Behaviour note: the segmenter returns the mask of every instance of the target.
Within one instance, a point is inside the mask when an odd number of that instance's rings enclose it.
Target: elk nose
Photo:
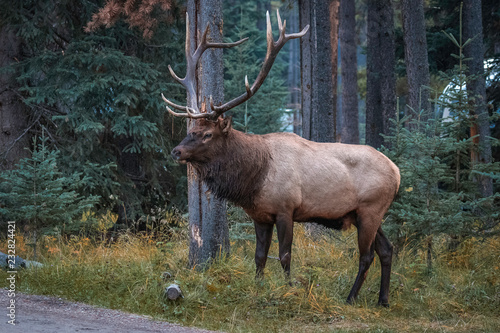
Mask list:
[[[174,148],[171,153],[171,156],[176,160],[178,160],[179,159],[181,155],[181,151],[177,148]]]

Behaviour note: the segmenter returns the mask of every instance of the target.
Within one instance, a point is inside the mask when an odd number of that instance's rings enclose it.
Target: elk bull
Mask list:
[[[251,87],[245,77],[246,93],[222,105],[217,106],[210,102],[210,110],[198,109],[199,99],[194,88],[196,63],[206,49],[229,47],[239,44],[245,40],[234,43],[212,43],[207,41],[208,26],[194,52],[189,49],[189,32],[186,37],[187,75],[182,80],[169,68],[172,76],[187,89],[190,106],[180,106],[163,97],[169,112],[176,116],[197,119],[195,126],[190,129],[186,137],[171,153],[174,159],[182,163],[190,163],[215,196],[226,199],[242,207],[254,221],[256,236],[256,248],[255,259],[257,276],[262,276],[275,224],[277,229],[279,242],[279,257],[285,273],[289,276],[293,233],[293,222],[314,222],[336,229],[346,229],[353,225],[357,228],[360,259],[357,277],[347,299],[350,304],[357,296],[376,251],[380,259],[382,271],[379,304],[388,307],[388,299],[392,257],[392,245],[381,230],[382,220],[398,190],[400,181],[399,170],[387,157],[369,146],[311,142],[291,133],[277,133],[262,135],[249,135],[231,128],[231,119],[221,117],[223,113],[253,96],[265,79],[280,49],[289,39],[302,37],[307,31],[308,26],[300,33],[287,35],[278,12],[279,36],[277,43],[273,40],[270,21],[267,12],[267,54],[257,79]],[[185,111],[185,113],[174,112],[170,107]]]

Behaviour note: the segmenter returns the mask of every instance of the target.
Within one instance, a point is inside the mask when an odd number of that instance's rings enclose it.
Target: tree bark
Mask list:
[[[299,0],[299,25],[302,27],[308,24],[311,24],[308,33],[300,39],[301,74],[301,101],[302,123],[301,125],[302,129],[302,137],[309,139],[311,138],[311,112],[313,105],[312,80],[313,79],[312,72],[312,47],[313,35],[315,32],[315,26],[310,23],[312,23],[311,16],[311,9],[313,0]]]
[[[193,167],[188,164],[188,199],[190,239],[189,262],[190,266],[203,269],[214,259],[229,252],[229,240],[226,209],[226,202],[214,197],[206,186],[200,179]],[[202,104],[209,106],[207,102],[211,95],[215,105],[223,103],[223,62],[221,49],[208,49],[203,55],[198,68],[197,83],[200,109]],[[209,23],[210,27],[209,39],[214,42],[222,42],[222,30],[223,26],[222,11],[222,0],[189,0],[188,5],[188,13],[194,23],[190,27],[192,36],[196,36],[191,42],[192,50],[196,50],[195,41],[201,37],[201,33]],[[188,123],[188,128],[194,126],[195,121],[191,119]],[[188,95],[188,107],[191,99]]]
[[[334,141],[340,141],[340,136],[341,132],[340,127],[340,120],[339,115],[337,111],[337,105],[338,97],[337,99],[338,83],[338,66],[339,34],[339,10],[340,0],[330,0],[329,15],[330,13],[330,39],[331,55],[332,77],[332,85],[333,97],[332,101],[333,107],[334,125],[334,131],[333,135]]]
[[[430,92],[428,88],[430,84],[430,79],[428,58],[423,0],[401,0],[401,7],[403,26],[405,50],[405,60],[408,84],[408,105],[410,109],[409,114],[411,118],[416,119],[422,111],[426,112],[430,112],[431,108],[430,97]],[[424,113],[420,115],[423,119],[427,118]]]
[[[289,55],[288,78],[289,96],[290,94],[289,107],[293,113],[293,132],[301,136],[300,101],[301,97],[300,90],[300,41],[296,39],[288,41],[289,47]],[[298,9],[295,5],[289,12],[289,20],[287,21],[289,25],[289,31],[299,31]]]
[[[342,124],[341,141],[344,143],[359,144],[358,96],[357,75],[357,54],[355,10],[355,1],[341,0],[339,18],[340,16],[339,36],[340,40],[341,62],[342,104]]]
[[[381,134],[388,134],[390,126],[390,119],[394,117],[396,112],[395,71],[394,17],[394,13],[391,0],[375,0],[368,1],[367,26],[367,81],[366,114],[366,144],[379,148],[384,142],[383,138]]]
[[[301,72],[302,100],[302,129],[304,138],[319,142],[334,142],[336,134],[336,112],[335,99],[336,92],[334,88],[332,76],[334,75],[333,68],[338,63],[332,64],[332,35],[338,29],[332,26],[338,15],[334,12],[339,7],[334,4],[339,0],[322,1],[318,0],[299,0],[300,22],[301,27],[310,24],[310,31],[301,40]]]
[[[20,159],[29,156],[29,152],[24,148],[29,147],[30,141],[28,119],[28,113],[24,104],[16,92],[16,75],[7,71],[0,74],[0,170],[8,170],[13,169]],[[14,30],[5,24],[0,30],[0,68],[5,67],[22,58],[21,51],[21,43]]]
[[[464,51],[465,58],[470,58],[467,75],[471,78],[467,83],[467,91],[470,103],[473,110],[473,115],[476,119],[475,127],[470,131],[479,134],[478,143],[478,152],[472,163],[492,163],[492,152],[490,138],[489,117],[487,107],[486,92],[484,70],[484,54],[481,1],[471,0],[464,0],[463,16],[463,33],[464,40],[471,39],[473,40],[465,46]],[[480,194],[484,197],[493,195],[493,183],[490,177],[480,175],[477,177]]]

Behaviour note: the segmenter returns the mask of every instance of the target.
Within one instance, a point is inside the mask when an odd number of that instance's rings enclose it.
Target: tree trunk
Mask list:
[[[226,209],[226,202],[214,197],[204,183],[200,180],[193,167],[188,164],[188,186],[189,218],[190,240],[189,263],[191,267],[205,268],[213,258],[229,253],[229,240]],[[221,49],[209,49],[203,55],[199,65],[197,78],[198,94],[202,99],[196,102],[200,105],[207,104],[210,95],[216,105],[223,102],[223,62]],[[222,29],[223,25],[222,14],[222,0],[203,0],[199,1],[189,0],[188,5],[188,12],[193,23],[190,27],[192,36],[197,36],[191,41],[192,51],[196,49],[195,40],[201,38],[201,32],[210,23],[210,30],[209,39],[214,42],[222,42]],[[195,125],[193,119],[188,122],[189,128]],[[188,107],[192,103],[191,96],[188,96]]]
[[[29,147],[30,139],[28,132],[28,116],[26,107],[16,92],[16,75],[9,72],[4,72],[0,74],[0,170],[8,170],[13,169],[20,159],[29,156],[29,152],[24,148]],[[21,60],[21,42],[12,29],[7,25],[0,28],[0,68],[8,66],[14,62]]]
[[[302,129],[302,137],[309,139],[311,138],[311,110],[313,106],[312,89],[312,47],[313,35],[316,29],[314,25],[311,25],[308,33],[300,39],[301,74],[301,105],[302,121],[301,125]],[[299,25],[302,27],[313,22],[311,19],[311,9],[313,0],[299,0]]]
[[[332,35],[337,29],[332,26],[332,20],[336,21],[337,15],[334,11],[339,8],[333,3],[339,0],[322,1],[318,0],[299,0],[300,22],[301,27],[310,24],[310,31],[301,40],[301,61],[302,111],[303,116],[302,129],[304,138],[319,142],[334,142],[336,127],[336,107],[334,103],[336,92],[334,88],[332,77],[334,73],[332,67],[338,63],[332,64]]]
[[[357,54],[355,8],[355,1],[340,0],[340,11],[339,15],[340,19],[339,36],[340,40],[341,62],[342,101],[342,127],[341,142],[346,143],[359,144],[358,96],[357,75]]]
[[[428,88],[430,84],[430,79],[428,58],[423,0],[402,0],[401,3],[405,50],[405,60],[408,84],[408,105],[410,109],[409,114],[414,119],[418,117],[421,111],[430,112],[431,108],[430,97],[430,92]]]
[[[366,144],[379,148],[383,143],[383,138],[381,134],[388,134],[390,126],[389,119],[394,118],[396,110],[395,73],[394,15],[392,4],[391,0],[375,0],[368,1],[367,26],[367,86],[366,109]]]
[[[333,98],[332,102],[333,106],[334,126],[334,131],[333,135],[334,141],[340,141],[340,120],[339,115],[337,111],[337,107],[338,75],[338,66],[339,34],[339,10],[340,0],[330,0],[329,15],[330,13],[330,40],[331,54],[332,76],[332,86]]]
[[[288,108],[292,109],[293,115],[293,132],[301,136],[300,115],[300,58],[299,60],[300,52],[300,41],[296,39],[288,41],[289,47],[289,55],[288,78],[288,83],[290,99]],[[295,5],[289,12],[289,18],[288,22],[290,31],[299,31],[298,9]]]
[[[464,0],[464,5],[463,30],[464,40],[473,39],[464,49],[465,58],[470,58],[467,75],[472,78],[467,84],[467,91],[476,121],[475,127],[471,131],[471,136],[474,131],[479,134],[478,143],[478,152],[475,159],[471,163],[491,163],[492,159],[492,152],[490,138],[489,117],[487,107],[484,71],[484,53],[483,38],[481,1],[471,0]],[[493,184],[490,177],[480,175],[477,177],[480,194],[485,197],[493,195]]]

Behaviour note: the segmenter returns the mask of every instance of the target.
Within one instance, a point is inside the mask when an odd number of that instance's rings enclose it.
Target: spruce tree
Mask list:
[[[34,252],[36,258],[36,241],[40,233],[72,229],[84,211],[91,210],[98,200],[97,196],[85,196],[80,194],[82,189],[90,184],[90,179],[77,172],[65,174],[61,171],[58,165],[59,151],[49,149],[47,145],[48,137],[41,137],[37,143],[36,136],[33,143],[34,148],[30,157],[22,159],[19,163],[17,169],[5,172],[0,175],[2,183],[0,190],[0,218],[4,221],[16,221],[16,227],[27,226],[34,236]]]

